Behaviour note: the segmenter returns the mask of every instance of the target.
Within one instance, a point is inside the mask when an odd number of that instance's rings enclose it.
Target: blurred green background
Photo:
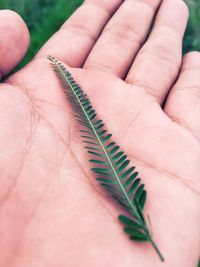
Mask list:
[[[30,60],[35,54],[45,41],[56,31],[57,31],[62,24],[70,15],[84,0],[35,0],[31,1],[27,0],[0,0],[0,9],[11,9],[17,11],[23,18],[27,24],[31,34],[31,45],[28,53],[22,64],[23,65],[30,61]],[[190,10],[190,19],[185,37],[184,44],[184,53],[190,50],[200,50],[200,0],[185,0],[189,6]]]

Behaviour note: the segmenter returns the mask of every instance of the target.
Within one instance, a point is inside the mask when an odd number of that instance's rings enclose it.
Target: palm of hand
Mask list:
[[[79,135],[79,127],[71,114],[69,105],[66,101],[62,91],[46,59],[36,59],[20,72],[9,78],[8,83],[1,84],[1,105],[3,112],[1,119],[3,141],[1,145],[2,156],[0,160],[2,185],[0,193],[1,201],[1,241],[5,249],[0,258],[0,265],[17,267],[28,266],[67,266],[93,266],[97,267],[113,265],[130,267],[134,262],[136,266],[160,266],[158,260],[149,245],[132,243],[125,236],[117,220],[118,210],[109,201],[95,182],[93,177],[89,171],[90,166]],[[186,128],[175,122],[165,114],[152,95],[147,95],[145,89],[135,85],[130,85],[112,74],[104,71],[69,68],[75,77],[87,93],[100,117],[103,118],[114,139],[128,155],[132,163],[136,165],[147,188],[148,196],[146,211],[151,216],[155,238],[168,261],[165,266],[182,266],[191,256],[191,252],[188,248],[193,247],[198,229],[199,212],[198,199],[195,193],[199,176],[199,161],[200,147],[196,136]],[[187,239],[187,244],[182,242]]]

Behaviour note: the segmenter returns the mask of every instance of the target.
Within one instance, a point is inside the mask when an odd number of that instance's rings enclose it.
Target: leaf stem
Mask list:
[[[149,241],[152,245],[159,257],[162,262],[166,261],[165,260],[163,256],[158,248],[156,244],[150,236],[149,237]]]

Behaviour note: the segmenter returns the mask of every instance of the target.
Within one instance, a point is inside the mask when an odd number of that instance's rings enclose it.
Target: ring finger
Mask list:
[[[137,89],[145,91],[147,94],[156,99],[158,103],[162,104],[171,87],[175,81],[179,72],[182,59],[182,43],[188,17],[188,10],[185,3],[181,0],[164,0],[162,3],[154,24],[154,26],[149,38],[138,54],[127,76],[126,81],[131,84],[137,86]]]

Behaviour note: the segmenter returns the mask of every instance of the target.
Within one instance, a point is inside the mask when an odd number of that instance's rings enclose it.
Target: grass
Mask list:
[[[190,17],[188,26],[186,32],[184,42],[184,52],[185,52],[193,50],[200,50],[200,30],[199,32],[200,26],[200,1],[198,0],[187,0],[186,3],[188,4],[190,11]]]
[[[58,1],[50,0],[36,0],[32,1],[22,0],[0,0],[0,9],[10,9],[14,10],[20,14],[27,24],[31,34],[31,45],[28,53],[21,65],[21,66],[29,62],[42,45],[46,42],[53,33],[58,30],[63,23],[70,15],[84,0],[56,0]],[[190,18],[185,37],[183,47],[184,53],[191,50],[200,50],[200,36],[199,32],[200,10],[200,0],[185,0],[188,4],[190,8]]]

